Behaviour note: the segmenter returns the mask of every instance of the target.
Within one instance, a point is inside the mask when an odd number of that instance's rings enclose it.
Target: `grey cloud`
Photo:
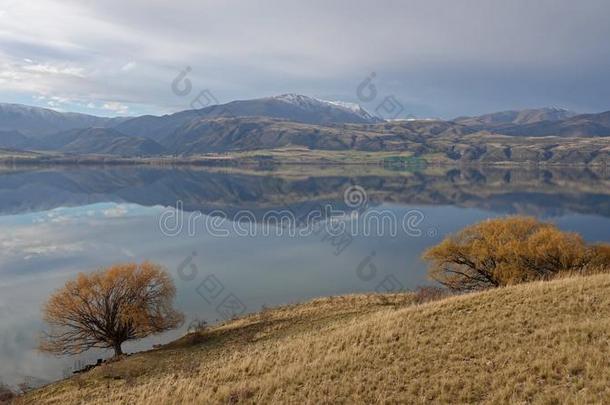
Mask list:
[[[35,77],[36,84],[16,82],[1,91],[6,95],[20,92],[24,97],[39,92],[97,103],[121,102],[130,105],[132,112],[164,112],[188,107],[188,102],[173,95],[168,86],[176,73],[187,65],[193,68],[192,78],[199,88],[211,88],[221,101],[290,92],[321,96],[332,95],[353,102],[358,81],[372,71],[378,72],[378,84],[385,94],[395,94],[412,113],[451,116],[500,108],[521,108],[543,103],[593,111],[610,109],[610,85],[604,75],[610,65],[610,50],[608,46],[610,3],[602,0],[579,2],[564,0],[515,1],[485,0],[379,1],[199,1],[152,2],[143,0],[95,2],[40,0],[37,8],[25,2],[10,2],[2,8],[0,38],[5,60],[33,59],[40,63],[67,63],[91,73],[83,80],[59,78],[51,74]],[[137,66],[126,72],[121,67],[133,61]]]

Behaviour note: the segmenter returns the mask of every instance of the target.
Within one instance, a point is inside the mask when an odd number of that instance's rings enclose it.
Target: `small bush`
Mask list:
[[[429,272],[430,276],[451,290],[460,291],[471,291],[537,280],[546,280],[561,274],[575,273],[579,274],[604,271],[610,268],[610,244],[587,245],[579,234],[561,231],[553,224],[541,222],[534,218],[514,216],[504,218],[487,220],[467,227],[455,235],[450,236],[424,253],[423,258],[431,262]]]
[[[14,392],[8,387],[1,383],[0,384],[0,405],[9,404],[16,396]]]
[[[24,381],[20,383],[17,386],[19,389],[20,394],[24,394],[26,393],[34,388],[32,384],[28,381]]]
[[[189,324],[187,331],[187,333],[200,333],[198,334],[205,333],[209,328],[209,324],[206,322],[208,321],[196,319]]]
[[[236,404],[241,402],[245,402],[253,396],[254,396],[254,391],[248,388],[242,388],[235,390],[230,393],[228,398],[227,399],[227,403],[230,404]]]
[[[191,345],[197,345],[205,342],[209,337],[209,333],[210,327],[206,320],[198,320],[196,319],[190,323],[187,329],[187,336],[186,338]]]
[[[259,322],[264,323],[266,323],[270,321],[272,317],[272,310],[264,304],[261,308],[260,312],[258,314],[258,318]]]
[[[429,286],[423,286],[417,288],[414,293],[415,295],[415,304],[421,304],[442,299],[450,295],[450,291],[444,288]]]

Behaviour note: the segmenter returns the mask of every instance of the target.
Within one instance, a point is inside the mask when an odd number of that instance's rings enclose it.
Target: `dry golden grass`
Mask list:
[[[132,356],[124,360],[100,367],[76,379],[66,380],[32,392],[21,399],[20,403],[91,404],[123,403],[128,404],[287,403],[602,403],[610,400],[610,275],[595,275],[526,284],[455,297],[415,306],[413,294],[383,296],[365,295],[320,299],[301,305],[269,310],[213,328],[204,335],[189,335],[161,349]]]

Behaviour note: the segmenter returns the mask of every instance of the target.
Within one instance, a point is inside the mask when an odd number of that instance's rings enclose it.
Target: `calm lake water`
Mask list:
[[[202,318],[211,323],[260,308],[306,300],[313,297],[360,292],[406,290],[430,283],[420,256],[423,250],[463,227],[486,218],[511,214],[527,214],[555,222],[561,229],[580,232],[588,241],[610,241],[610,174],[585,169],[537,170],[429,168],[423,171],[398,171],[358,168],[316,170],[292,167],[286,172],[230,172],[197,168],[113,167],[31,168],[0,169],[0,380],[11,385],[25,380],[34,385],[61,378],[82,362],[94,361],[101,353],[93,353],[73,358],[58,358],[38,353],[35,349],[42,325],[40,309],[47,296],[77,274],[119,262],[150,260],[166,266],[178,286],[177,305],[187,316],[186,325],[180,330],[124,346],[127,351],[146,349],[182,335],[191,321]]]

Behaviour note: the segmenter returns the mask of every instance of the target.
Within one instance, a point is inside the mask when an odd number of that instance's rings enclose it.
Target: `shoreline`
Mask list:
[[[475,167],[518,168],[586,168],[605,169],[608,165],[604,163],[573,163],[530,160],[522,161],[471,161],[425,156],[415,156],[409,153],[401,152],[325,151],[281,150],[271,150],[269,151],[252,151],[221,154],[211,154],[173,157],[175,156],[143,157],[123,157],[104,155],[72,155],[38,154],[29,156],[17,155],[0,155],[0,166],[8,167],[76,166],[142,166],[177,167],[192,166],[220,168],[271,169],[283,166],[318,166],[322,167],[361,166],[384,168],[390,170],[420,170],[427,167],[461,167],[470,168]]]

